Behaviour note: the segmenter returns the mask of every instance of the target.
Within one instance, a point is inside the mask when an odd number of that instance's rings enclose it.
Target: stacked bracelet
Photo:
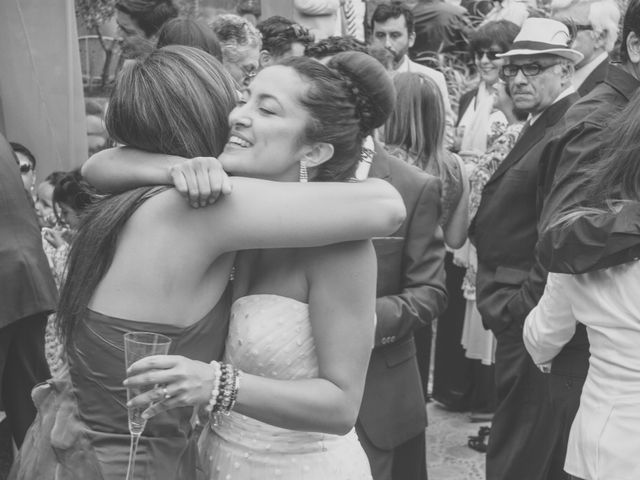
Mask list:
[[[220,363],[216,361],[209,362],[214,370],[214,377],[212,390],[210,398],[208,403],[205,408],[210,417],[216,405],[217,399],[219,395],[219,390],[221,378],[221,368]]]
[[[240,374],[239,370],[234,368],[229,364],[220,364],[219,386],[216,392],[216,396],[214,401],[210,401],[212,408],[209,412],[212,418],[212,424],[216,426],[221,415],[229,415],[236,403],[238,391],[240,383]]]

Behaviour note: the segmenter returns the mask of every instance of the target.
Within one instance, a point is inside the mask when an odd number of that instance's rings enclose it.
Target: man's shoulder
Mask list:
[[[416,166],[408,164],[407,162],[385,151],[378,159],[374,158],[374,162],[379,161],[386,163],[390,174],[390,181],[398,190],[407,189],[418,191],[426,189],[432,189],[439,188],[441,179],[422,170]]]

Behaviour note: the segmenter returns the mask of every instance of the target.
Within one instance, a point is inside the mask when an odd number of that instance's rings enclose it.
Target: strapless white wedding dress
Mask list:
[[[368,461],[354,430],[343,436],[311,432],[294,431],[275,427],[233,412],[228,416],[224,416],[217,427],[204,429],[199,444],[202,463],[211,480],[371,480],[371,475]],[[309,318],[308,305],[287,297],[260,294],[240,298],[233,304],[224,359],[245,372],[266,377],[288,380],[318,377],[318,365]]]

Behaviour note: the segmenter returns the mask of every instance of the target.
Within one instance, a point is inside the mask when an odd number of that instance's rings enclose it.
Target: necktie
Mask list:
[[[355,37],[357,36],[357,23],[355,7],[354,8],[353,0],[345,0],[343,4],[343,12],[345,17],[346,23],[346,31],[347,35]]]

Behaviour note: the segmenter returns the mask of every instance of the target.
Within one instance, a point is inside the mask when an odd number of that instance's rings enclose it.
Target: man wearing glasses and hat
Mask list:
[[[477,303],[485,328],[491,329],[496,336],[495,372],[498,402],[490,434],[486,462],[486,478],[493,480],[537,480],[563,478],[563,458],[559,458],[548,438],[549,426],[545,420],[550,414],[547,392],[547,378],[535,365],[525,349],[522,337],[523,323],[530,310],[536,305],[544,290],[547,273],[537,260],[535,248],[538,238],[538,180],[544,147],[563,126],[565,112],[578,97],[572,85],[574,65],[584,58],[581,53],[568,47],[571,38],[568,28],[559,21],[541,18],[528,18],[524,23],[510,50],[500,56],[507,61],[500,70],[517,108],[529,113],[529,119],[517,142],[485,186],[479,208],[470,228],[470,234],[478,252]]]

